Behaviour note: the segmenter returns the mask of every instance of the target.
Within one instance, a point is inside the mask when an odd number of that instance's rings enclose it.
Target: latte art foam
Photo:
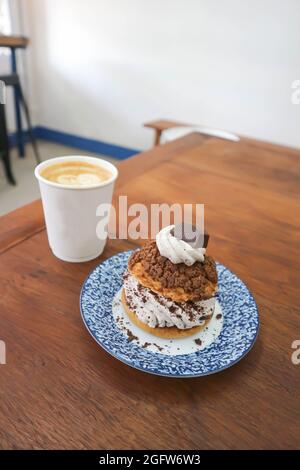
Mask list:
[[[86,187],[96,185],[109,180],[113,175],[103,167],[86,162],[80,161],[67,161],[50,165],[41,171],[41,176],[49,181],[57,183],[65,186],[82,187]]]

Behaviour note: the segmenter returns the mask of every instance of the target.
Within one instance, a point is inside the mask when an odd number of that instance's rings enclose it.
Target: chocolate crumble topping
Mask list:
[[[194,293],[200,297],[208,284],[209,283],[217,284],[217,274],[215,262],[211,256],[205,256],[204,262],[196,262],[191,266],[187,266],[183,263],[175,264],[165,257],[161,256],[158,249],[155,241],[149,241],[139,250],[133,253],[129,259],[128,265],[130,270],[136,263],[140,262],[147,273],[155,280],[159,280],[164,288],[175,288],[179,287],[184,289],[188,293]]]

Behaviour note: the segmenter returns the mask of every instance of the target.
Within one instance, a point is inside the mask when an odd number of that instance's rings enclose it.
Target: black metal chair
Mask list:
[[[27,122],[28,132],[29,138],[31,142],[37,163],[40,163],[40,157],[36,141],[32,127],[30,115],[28,106],[24,96],[19,77],[19,75],[15,73],[15,74],[4,75],[0,76],[0,80],[4,82],[5,86],[12,86],[14,89],[21,105],[23,108],[24,114]]]
[[[5,105],[0,103],[0,159],[2,160],[6,177],[10,184],[15,185],[16,183],[12,172],[10,160],[10,153],[8,137],[7,130],[5,112]]]

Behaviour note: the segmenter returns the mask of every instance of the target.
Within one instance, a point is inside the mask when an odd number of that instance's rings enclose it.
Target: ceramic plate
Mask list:
[[[96,267],[89,275],[83,285],[80,298],[80,307],[83,320],[88,330],[99,345],[116,358],[128,365],[146,372],[159,375],[173,377],[198,377],[218,372],[235,364],[247,354],[255,342],[259,327],[259,318],[257,306],[251,293],[242,281],[235,274],[217,262],[218,280],[219,288],[214,316],[203,331],[187,338],[182,339],[166,340],[145,332],[133,324],[127,316],[121,304],[120,297],[122,285],[122,276],[127,266],[128,259],[132,251],[117,254]]]

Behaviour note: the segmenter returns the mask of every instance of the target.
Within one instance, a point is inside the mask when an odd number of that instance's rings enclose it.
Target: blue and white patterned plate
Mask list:
[[[217,302],[214,317],[203,331],[188,338],[169,340],[157,337],[145,332],[131,323],[123,309],[120,300],[120,291],[122,287],[122,276],[127,266],[128,259],[132,251],[117,254],[96,267],[89,275],[83,285],[80,298],[80,307],[83,320],[88,330],[93,337],[105,350],[118,359],[128,365],[146,372],[162,376],[177,377],[195,377],[207,375],[223,370],[235,364],[247,354],[254,344],[257,337],[259,326],[259,318],[258,311],[254,298],[243,282],[229,270],[217,262],[218,280],[218,287]]]

